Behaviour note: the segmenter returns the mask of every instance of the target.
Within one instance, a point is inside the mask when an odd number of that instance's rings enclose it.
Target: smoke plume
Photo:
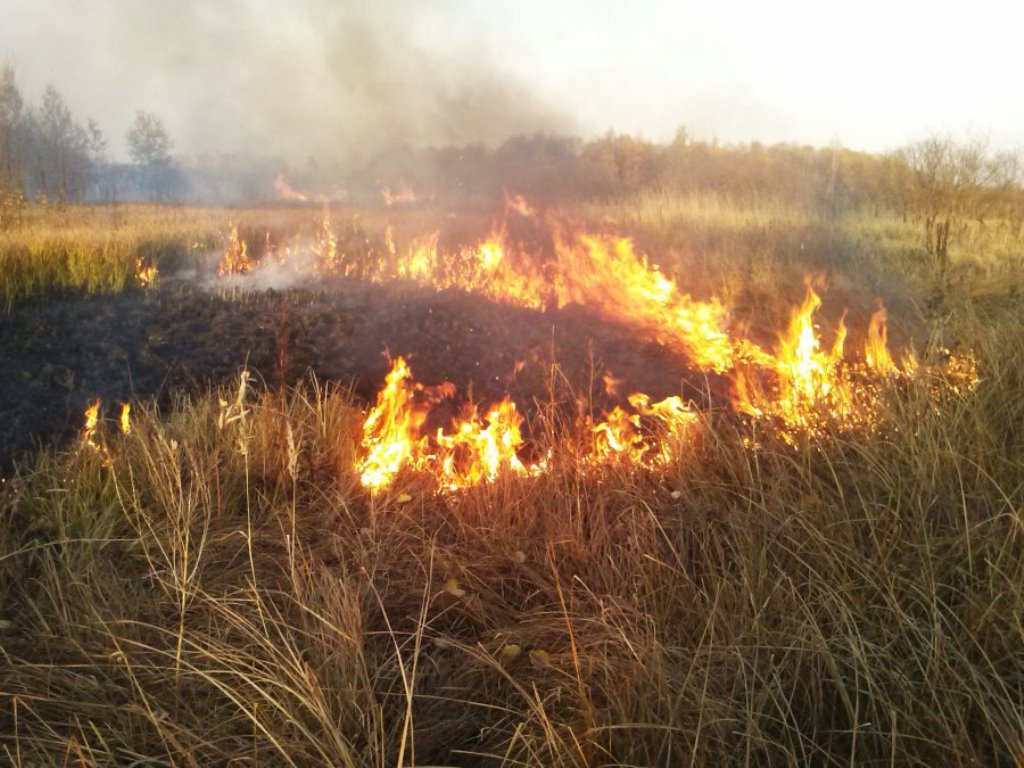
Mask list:
[[[509,73],[510,68],[490,53],[486,36],[478,34],[473,15],[485,10],[449,0],[435,2],[298,0],[286,4],[259,0],[162,0],[65,3],[60,0],[15,0],[6,15],[17,35],[0,35],[0,47],[6,47],[24,90],[31,92],[52,81],[78,114],[93,116],[107,132],[115,155],[136,108],[154,112],[163,120],[181,153],[244,151],[319,162],[357,161],[392,147],[497,142],[515,133],[572,130],[562,115]],[[45,60],[46,71],[32,68]]]

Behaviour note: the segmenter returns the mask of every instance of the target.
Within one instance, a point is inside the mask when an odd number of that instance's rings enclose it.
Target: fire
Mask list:
[[[615,320],[656,330],[666,342],[679,346],[699,368],[722,373],[743,361],[768,359],[763,351],[747,340],[732,338],[729,333],[728,310],[716,299],[701,301],[693,299],[637,251],[629,238],[593,233],[573,234],[557,228],[554,235],[554,260],[542,261],[510,244],[503,228],[498,228],[478,245],[445,252],[439,248],[439,232],[412,241],[406,253],[397,256],[392,265],[381,265],[380,271],[369,278],[380,282],[392,275],[444,290],[452,289],[475,293],[501,303],[540,310],[576,304],[592,306]]]
[[[447,430],[443,426],[430,435],[423,428],[433,405],[456,394],[451,384],[428,388],[414,382],[410,368],[402,358],[396,358],[373,407],[364,421],[361,454],[357,467],[362,485],[374,493],[389,487],[403,469],[428,473],[447,491],[454,491],[512,476],[537,476],[547,469],[547,458],[532,462],[524,461],[523,416],[509,396],[481,410],[470,402]],[[584,459],[587,464],[598,465],[613,461],[627,461],[652,467],[669,461],[682,442],[690,439],[699,416],[675,396],[652,404],[646,394],[634,393],[628,397],[632,413],[616,406],[605,421],[593,427],[594,439],[591,454]]]
[[[557,256],[553,283],[555,299],[559,307],[574,303],[593,306],[604,314],[617,320],[658,330],[666,340],[682,347],[692,362],[701,369],[722,372],[731,369],[741,356],[748,355],[753,345],[735,343],[728,334],[728,310],[716,299],[702,301],[694,300],[636,250],[631,239],[599,234],[582,234],[575,237],[556,236],[555,245]]]
[[[592,307],[606,317],[638,329],[684,354],[694,369],[728,376],[733,383],[735,410],[776,426],[788,441],[800,434],[822,434],[827,425],[874,429],[879,419],[883,380],[916,375],[920,368],[911,353],[898,363],[889,349],[886,311],[880,301],[867,326],[862,358],[848,350],[845,316],[823,335],[817,317],[823,303],[812,280],[806,280],[806,293],[772,350],[760,346],[732,325],[730,308],[714,296],[698,300],[680,287],[680,283],[640,251],[631,239],[601,231],[587,231],[550,212],[539,213],[518,196],[506,197],[505,214],[517,228],[542,225],[544,248],[536,253],[508,234],[505,221],[493,227],[491,234],[474,245],[443,248],[439,231],[415,238],[400,249],[389,226],[384,232],[383,247],[341,249],[326,210],[311,248],[323,272],[380,282],[404,278],[435,289],[466,291],[500,303],[542,311],[574,304]],[[468,404],[448,427],[428,431],[424,427],[437,401],[455,396],[451,385],[431,388],[416,384],[404,359],[397,358],[364,424],[358,469],[361,484],[374,493],[390,486],[403,470],[429,472],[443,488],[454,490],[508,476],[541,473],[545,463],[524,460],[523,416],[509,397],[483,408]],[[599,466],[615,460],[651,466],[666,463],[694,438],[700,415],[677,396],[654,402],[644,393],[633,393],[590,429],[584,464]],[[238,275],[254,268],[234,225],[218,272]],[[608,372],[604,376],[605,395],[617,399],[621,382]],[[957,387],[972,387],[975,373],[956,373]],[[385,201],[400,198],[385,188]]]
[[[131,422],[130,417],[131,405],[123,402],[119,419],[119,424],[122,434],[127,435],[131,434]]]
[[[437,458],[440,482],[451,491],[485,482],[494,482],[501,474],[522,475],[534,473],[539,467],[527,467],[516,454],[523,444],[521,429],[523,418],[518,412],[515,404],[507,397],[489,408],[482,418],[475,407],[470,405],[462,418],[457,420],[451,433],[446,435],[440,428],[434,438],[439,450]]]
[[[287,201],[302,202],[308,202],[309,198],[306,194],[294,189],[284,177],[281,173],[273,180],[274,187],[279,199]]]
[[[148,262],[141,256],[137,256],[134,265],[134,273],[136,282],[140,287],[147,288],[155,286],[158,276],[158,269],[156,265]]]
[[[89,404],[84,413],[84,424],[81,436],[82,443],[100,451],[101,445],[97,439],[99,411],[102,402],[98,399]]]
[[[338,272],[341,268],[341,260],[339,256],[337,237],[331,225],[329,212],[325,210],[317,240],[312,249],[315,254],[320,258],[320,264],[325,271],[332,272]]]
[[[787,332],[780,336],[777,350],[765,370],[775,377],[774,386],[765,387],[759,372],[741,368],[734,372],[737,410],[754,416],[774,418],[782,424],[786,435],[802,432],[818,432],[826,421],[848,426],[873,426],[878,409],[878,376],[912,376],[917,370],[917,362],[912,353],[906,353],[902,367],[896,364],[888,347],[885,309],[880,300],[869,321],[865,338],[863,364],[846,360],[844,354],[847,332],[844,315],[838,322],[831,347],[825,350],[814,318],[823,301],[807,279],[805,300],[792,315]]]
[[[228,276],[246,274],[252,271],[255,265],[248,256],[246,242],[239,235],[237,225],[231,224],[229,239],[223,255],[217,269],[219,276]]]
[[[870,318],[865,349],[865,360],[868,367],[883,374],[897,373],[899,371],[888,349],[887,342],[887,312],[880,299],[877,309]]]
[[[363,424],[362,457],[357,466],[361,484],[375,493],[389,486],[403,469],[429,472],[449,491],[496,480],[502,474],[524,475],[539,472],[539,465],[526,465],[517,455],[524,441],[520,430],[523,420],[513,401],[507,398],[489,407],[482,414],[471,403],[447,432],[441,427],[433,434],[423,434],[423,426],[433,405],[456,394],[450,383],[430,388],[413,382],[411,371],[403,358],[399,357],[394,362],[376,402]]]
[[[385,380],[385,385],[378,395],[376,406],[371,411],[363,425],[362,447],[365,454],[358,467],[362,484],[374,492],[388,486],[397,474],[413,457],[419,443],[419,432],[427,414],[425,409],[417,407],[413,397],[415,389],[411,382],[411,373],[403,358],[399,357],[395,361]]]
[[[294,188],[285,178],[282,174],[278,174],[273,183],[278,199],[293,202],[314,202],[324,204],[334,202],[347,202],[349,195],[347,191],[337,186],[328,194],[310,194]]]
[[[676,395],[652,404],[649,396],[643,393],[634,393],[628,396],[628,402],[636,412],[632,413],[619,406],[614,407],[605,420],[593,427],[594,439],[593,452],[588,462],[599,464],[614,460],[625,460],[635,464],[655,466],[669,462],[683,443],[691,440],[699,420],[698,415]]]

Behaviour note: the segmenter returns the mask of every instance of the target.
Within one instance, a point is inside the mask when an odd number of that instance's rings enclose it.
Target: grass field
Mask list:
[[[312,381],[293,390],[226,387],[182,399],[170,413],[137,405],[129,435],[106,423],[91,443],[43,453],[5,480],[0,496],[0,750],[12,765],[337,765],[341,766],[1020,765],[1024,763],[1024,306],[1020,252],[996,224],[965,230],[943,275],[926,262],[915,223],[861,215],[832,220],[778,206],[647,196],[577,210],[587,220],[611,219],[695,294],[713,294],[780,327],[807,270],[826,271],[839,302],[885,295],[895,333],[924,352],[945,346],[972,350],[980,369],[978,387],[937,396],[930,375],[885,384],[873,432],[831,428],[796,442],[725,413],[702,414],[698,438],[676,448],[665,468],[610,465],[597,474],[578,460],[569,427],[552,418],[536,429],[554,450],[550,470],[538,478],[506,478],[455,494],[437,494],[417,476],[373,497],[361,488],[355,465],[364,407],[343,390]],[[115,227],[106,208],[36,219],[0,239],[0,276],[8,303],[61,290],[118,290],[128,284],[137,248],[169,263],[220,245],[229,217],[251,231],[311,229],[318,212],[131,209]],[[373,234],[383,229],[386,212],[358,219]]]

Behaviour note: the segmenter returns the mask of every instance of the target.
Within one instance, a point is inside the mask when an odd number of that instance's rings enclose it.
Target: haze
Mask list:
[[[694,135],[729,142],[780,141],[884,151],[933,133],[984,135],[998,145],[1015,146],[1024,131],[1024,105],[1018,97],[1018,66],[1014,58],[1024,10],[988,0],[946,12],[931,3],[862,2],[855,6],[790,0],[768,4],[569,0],[553,4],[538,0],[334,3],[323,0],[277,3],[266,0],[103,0],[3,0],[0,25],[0,63],[12,64],[25,97],[34,102],[48,82],[56,86],[77,116],[93,116],[109,137],[113,154],[123,155],[123,136],[137,108],[154,112],[164,120],[179,153],[244,151],[298,157],[361,157],[393,146],[494,143],[516,133],[547,131],[590,137],[611,130],[664,141],[683,125]]]

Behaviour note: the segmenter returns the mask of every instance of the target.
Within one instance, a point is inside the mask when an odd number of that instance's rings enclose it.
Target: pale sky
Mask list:
[[[1024,5],[980,0],[968,3],[869,0],[853,3],[802,0],[671,2],[652,0],[466,0],[334,2],[323,0],[0,0],[0,63],[13,64],[24,97],[36,102],[47,82],[54,84],[80,118],[95,117],[117,154],[136,108],[155,112],[166,122],[180,152],[248,150],[283,153],[295,157],[386,148],[393,144],[493,143],[513,133],[542,129],[591,137],[611,129],[662,141],[684,125],[694,136],[726,142],[783,141],[884,151],[935,133],[982,136],[1003,147],[1024,145],[1024,71],[1020,58]]]

